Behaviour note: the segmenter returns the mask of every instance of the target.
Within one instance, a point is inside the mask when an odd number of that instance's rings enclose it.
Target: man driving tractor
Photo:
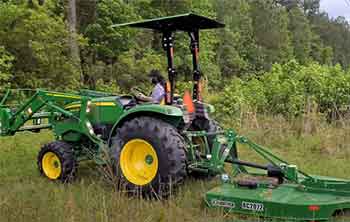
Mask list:
[[[154,86],[154,87],[150,96],[147,96],[145,95],[136,88],[133,88],[134,91],[139,91],[134,95],[136,96],[138,100],[145,102],[150,102],[159,104],[164,103],[165,94],[165,90],[164,87],[166,83],[164,78],[161,74],[159,70],[151,70],[148,76],[149,77],[150,77],[151,82]]]

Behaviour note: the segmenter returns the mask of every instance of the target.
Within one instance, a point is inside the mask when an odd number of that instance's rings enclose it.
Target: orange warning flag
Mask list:
[[[193,113],[195,110],[195,109],[192,98],[188,90],[186,90],[184,94],[183,99],[184,105],[186,105],[187,109],[187,110],[189,113]]]

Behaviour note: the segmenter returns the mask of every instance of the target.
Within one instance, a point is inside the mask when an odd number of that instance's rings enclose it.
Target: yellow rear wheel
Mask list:
[[[158,171],[158,159],[157,154],[155,150],[151,144],[146,141],[142,139],[132,139],[126,143],[122,149],[120,157],[120,166],[124,176],[132,183],[140,186],[145,185],[151,182],[155,177]]]
[[[42,160],[42,168],[46,176],[50,179],[56,179],[60,176],[62,171],[61,167],[61,163],[59,158],[55,153],[51,152],[46,152],[43,157]]]
[[[111,146],[113,159],[113,166],[118,180],[116,180],[118,187],[134,194],[150,197],[165,198],[183,181],[186,175],[185,146],[183,139],[175,127],[159,119],[143,116],[130,119],[117,129],[115,136],[113,137]]]

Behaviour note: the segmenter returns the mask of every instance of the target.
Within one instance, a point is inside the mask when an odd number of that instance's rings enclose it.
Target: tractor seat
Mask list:
[[[123,107],[123,109],[129,109],[135,106],[136,104],[137,106],[137,102],[136,100],[133,96],[125,95],[123,96],[121,96],[117,98],[117,102],[120,103]]]

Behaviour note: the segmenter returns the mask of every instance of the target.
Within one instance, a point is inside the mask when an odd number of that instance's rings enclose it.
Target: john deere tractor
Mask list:
[[[94,91],[84,90],[74,93],[65,93],[40,90],[34,90],[34,95],[20,106],[12,107],[9,104],[12,95],[21,90],[8,90],[1,102],[0,117],[1,121],[0,132],[2,136],[13,135],[18,132],[27,130],[37,132],[44,128],[51,129],[57,140],[43,146],[38,155],[37,161],[39,170],[43,175],[52,180],[69,181],[74,178],[78,163],[84,160],[93,160],[98,164],[112,164],[119,184],[130,191],[140,191],[144,195],[156,195],[160,197],[168,196],[170,190],[182,182],[188,174],[209,176],[209,169],[192,166],[189,156],[200,159],[205,153],[206,144],[213,145],[214,136],[197,139],[198,150],[194,150],[190,153],[188,149],[188,138],[185,138],[185,131],[202,131],[216,132],[218,128],[217,124],[208,117],[210,106],[202,102],[200,84],[200,73],[198,61],[199,43],[199,30],[223,27],[224,25],[210,19],[193,14],[186,14],[176,16],[120,25],[115,26],[126,26],[153,29],[163,34],[162,44],[167,55],[169,80],[166,87],[165,105],[141,102],[136,95],[116,95]],[[193,77],[194,84],[193,91],[193,106],[197,107],[196,112],[188,112],[186,105],[180,99],[174,98],[174,92],[176,75],[173,59],[173,36],[176,31],[183,31],[189,33],[194,72]],[[34,122],[33,126],[26,124],[29,120]],[[111,161],[107,161],[106,154],[111,157]]]
[[[43,129],[51,129],[57,139],[43,146],[39,152],[37,162],[40,173],[50,180],[68,182],[74,178],[79,161],[89,160],[104,166],[111,166],[118,186],[131,192],[136,192],[145,196],[165,197],[189,175],[208,177],[219,175],[223,184],[207,192],[205,196],[205,202],[208,207],[221,208],[228,212],[234,212],[269,217],[312,221],[327,220],[334,215],[350,209],[350,181],[341,179],[309,175],[299,170],[297,166],[288,163],[266,149],[239,135],[233,130],[222,130],[209,116],[213,108],[208,104],[203,103],[200,84],[201,76],[199,65],[199,30],[221,28],[223,24],[208,18],[189,13],[185,14],[113,26],[117,28],[124,26],[152,29],[162,34],[162,44],[167,56],[169,82],[166,86],[165,105],[141,102],[135,95],[115,95],[111,93],[83,90],[73,93],[52,92],[39,89],[33,91],[32,97],[18,105],[14,106],[12,96],[24,90],[7,90],[0,102],[0,136],[11,136],[21,131],[38,132]],[[174,96],[176,73],[173,59],[174,35],[176,31],[188,32],[193,62],[193,84],[192,98],[182,100]],[[260,164],[239,160],[238,153],[238,145],[243,145],[255,152],[268,163]],[[252,174],[251,169],[256,169]]]

